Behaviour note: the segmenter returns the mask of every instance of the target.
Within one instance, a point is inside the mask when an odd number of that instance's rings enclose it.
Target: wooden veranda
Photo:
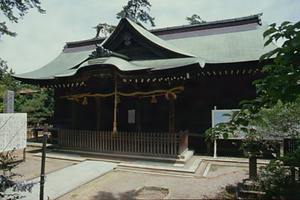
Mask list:
[[[177,133],[149,133],[127,132],[116,132],[118,133],[110,132],[92,131],[76,130],[58,130],[58,144],[60,148],[66,149],[70,149],[88,151],[98,152],[105,153],[116,153],[121,154],[123,153],[135,155],[148,155],[168,157],[176,157],[184,154],[188,149],[188,131]]]

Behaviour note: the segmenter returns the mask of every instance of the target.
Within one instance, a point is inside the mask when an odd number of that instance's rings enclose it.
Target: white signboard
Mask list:
[[[134,124],[135,122],[135,110],[128,110],[128,123],[130,124]]]
[[[224,114],[231,114],[231,115],[235,112],[240,110],[238,109],[234,109],[230,110],[212,110],[212,127],[216,127],[214,126],[220,123],[224,123],[230,121],[231,117],[229,116],[224,116]]]
[[[27,114],[25,113],[2,113],[4,114],[0,114],[0,152],[10,151],[14,149],[14,148],[17,149],[26,148],[27,130]]]
[[[212,109],[212,127],[214,127],[218,124],[227,122],[231,120],[231,116],[224,116],[224,114],[228,114],[232,115],[234,112],[239,111],[239,109],[225,110],[218,110],[214,109],[213,111]],[[218,157],[217,156],[217,141],[215,138],[214,145],[214,158]],[[221,134],[220,139],[222,139],[222,135]]]

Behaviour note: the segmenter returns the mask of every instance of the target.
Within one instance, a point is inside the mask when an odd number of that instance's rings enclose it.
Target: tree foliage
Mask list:
[[[25,182],[13,181],[14,177],[18,176],[22,176],[19,174],[17,174],[12,171],[19,163],[15,162],[15,156],[13,156],[13,154],[14,150],[6,153],[0,152],[0,199],[19,199],[23,197],[24,196],[20,196],[17,192],[31,192],[32,188],[33,187],[35,183],[31,182],[32,183]],[[13,192],[7,192],[8,188],[9,189],[12,188]]]
[[[13,78],[11,75],[13,74],[13,71],[8,68],[7,62],[3,60],[0,57],[0,111],[1,113],[4,107],[3,98],[4,100],[5,91],[10,90],[14,90],[16,89],[18,84]]]
[[[45,90],[31,85],[21,84],[21,87],[24,88],[28,89],[28,88],[36,90],[38,92],[33,93],[21,94],[23,95],[18,94],[18,95],[15,102],[15,108],[17,112],[23,113],[27,113],[27,120],[29,125],[34,126],[38,126],[43,122],[47,121],[48,123],[50,122],[54,112],[54,100],[53,102],[54,90],[50,89]]]
[[[207,21],[202,20],[200,16],[196,14],[194,14],[190,17],[186,17],[186,19],[189,23],[191,25],[200,24],[205,22]]]
[[[259,133],[264,136],[270,138],[275,138],[273,139],[280,138],[278,139],[285,138],[300,138],[300,99],[298,99],[294,102],[289,102],[284,104],[280,101],[274,106],[270,109],[262,109],[259,113],[262,120],[253,122],[253,125],[257,127]]]
[[[284,40],[283,45],[261,56],[260,63],[264,65],[262,71],[266,76],[262,79],[252,82],[256,87],[257,97],[251,100],[245,100],[240,103],[242,109],[231,116],[231,120],[227,123],[222,123],[207,131],[207,136],[213,138],[218,137],[221,135],[226,138],[230,135],[242,131],[247,135],[243,143],[243,148],[248,149],[255,144],[261,144],[257,147],[259,151],[267,141],[261,140],[265,137],[278,137],[282,139],[286,137],[298,140],[298,145],[297,149],[270,163],[266,168],[262,169],[259,183],[263,190],[266,194],[263,198],[273,199],[296,198],[300,197],[299,191],[300,183],[295,181],[295,166],[300,166],[300,145],[299,141],[300,137],[299,133],[300,129],[299,111],[300,93],[300,31],[300,22],[293,24],[289,22],[283,22],[278,28],[275,24],[271,24],[269,29],[262,34],[266,39],[265,46],[280,39]]]
[[[117,14],[117,19],[124,18],[126,17],[132,20],[132,21],[146,23],[150,22],[151,26],[154,27],[155,25],[154,20],[156,19],[148,14],[148,11],[150,11],[150,7],[152,6],[148,0],[129,0],[127,4],[128,5],[123,6],[123,10],[118,13]]]
[[[54,103],[53,98],[54,94],[53,90],[49,89],[48,90],[44,90],[36,86],[31,85],[23,84],[13,78],[12,75],[15,73],[11,70],[9,70],[7,65],[5,61],[1,60],[3,63],[0,67],[0,112],[2,112],[4,105],[3,101],[6,90],[11,90],[15,92],[15,112],[27,113],[28,124],[34,126],[38,125],[40,123],[50,119],[52,117],[54,108]],[[22,89],[32,89],[36,91],[35,93],[19,94],[18,91]]]
[[[0,4],[2,13],[7,17],[7,19],[13,23],[18,23],[19,19],[23,17],[27,14],[29,9],[34,8],[35,8],[41,13],[46,13],[44,12],[46,11],[41,8],[41,4],[39,0],[1,0]],[[15,32],[9,30],[7,26],[5,21],[1,21],[3,22],[0,22],[0,34],[3,35],[16,36]]]
[[[103,37],[107,37],[110,34],[115,30],[116,26],[107,24],[108,23],[100,23],[95,27],[93,28],[95,28],[97,32],[95,37],[97,38],[100,37],[100,33]]]
[[[245,100],[240,103],[242,108],[240,112],[237,112],[232,115],[232,119],[227,123],[221,123],[214,128],[207,131],[207,135],[212,138],[216,135],[220,134],[226,137],[229,134],[233,134],[240,130],[244,131],[247,134],[251,134],[257,131],[251,127],[251,122],[255,121],[257,122],[262,120],[262,116],[258,113],[263,109],[272,108],[280,101],[284,104],[296,102],[300,97],[300,50],[299,52],[300,44],[300,22],[293,24],[288,22],[284,22],[277,28],[275,24],[270,25],[270,28],[264,33],[264,37],[267,38],[265,46],[272,42],[275,42],[281,39],[285,40],[282,46],[275,49],[261,56],[260,60],[261,64],[265,64],[262,71],[266,76],[262,79],[257,80],[253,82],[256,87],[257,96],[251,100]]]

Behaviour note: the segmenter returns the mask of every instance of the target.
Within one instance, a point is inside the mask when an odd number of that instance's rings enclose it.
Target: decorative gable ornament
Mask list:
[[[104,48],[104,47],[97,45],[96,46],[96,50],[92,52],[89,56],[89,58],[93,59],[97,58],[106,57],[110,57],[112,54],[112,52],[107,49]]]

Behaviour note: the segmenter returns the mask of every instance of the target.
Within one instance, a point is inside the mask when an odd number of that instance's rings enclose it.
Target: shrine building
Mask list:
[[[218,109],[231,109],[238,108],[238,103],[243,100],[253,98],[256,94],[252,81],[262,77],[259,59],[261,55],[275,48],[274,43],[264,47],[263,33],[267,30],[268,26],[262,22],[259,15],[209,22],[193,25],[178,26],[148,30],[126,18],[121,19],[113,33],[106,38],[95,38],[73,42],[67,42],[62,51],[53,61],[37,70],[27,73],[14,76],[23,82],[47,88],[53,88],[55,92],[54,127],[59,129],[58,136],[58,144],[61,148],[111,153],[174,157],[184,155],[188,150],[188,138],[193,141],[197,135],[204,137],[205,131],[211,127],[211,111],[216,105]]]

